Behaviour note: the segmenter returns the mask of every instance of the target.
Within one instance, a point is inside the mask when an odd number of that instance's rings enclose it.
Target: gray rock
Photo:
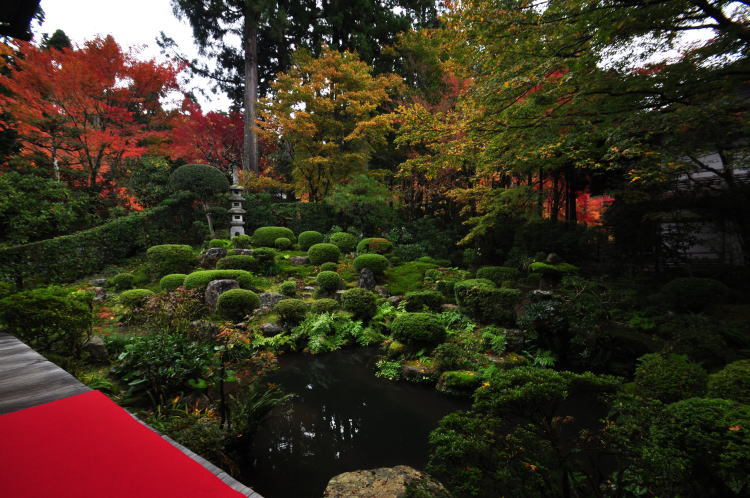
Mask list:
[[[102,278],[97,278],[99,279],[93,279],[89,282],[91,286],[96,287],[105,287],[107,284],[107,280]]]
[[[209,248],[203,255],[201,261],[201,267],[207,269],[211,269],[215,268],[217,261],[223,257],[227,256],[227,250],[224,248]]]
[[[231,279],[212,280],[207,286],[204,295],[204,299],[209,308],[215,311],[217,302],[220,295],[229,290],[240,288],[238,281]]]
[[[376,285],[374,273],[368,268],[363,268],[360,272],[358,286],[365,289],[369,290],[373,290]]]
[[[383,286],[375,286],[374,290],[379,296],[384,298],[388,298],[390,295],[386,288]]]
[[[262,323],[259,327],[264,336],[268,337],[276,335],[283,332],[284,328],[280,324],[272,322],[265,322],[267,323]]]
[[[397,306],[400,302],[404,300],[404,296],[402,295],[396,295],[388,298],[388,302],[395,306]]]
[[[397,466],[349,472],[334,476],[329,482],[322,498],[398,498],[406,495],[407,486],[413,483],[422,492],[418,496],[429,496],[437,498],[451,498],[450,494],[443,485],[430,476],[411,467],[401,465]]]
[[[109,364],[109,359],[106,345],[102,337],[96,336],[92,336],[83,346],[83,351],[88,353],[90,360],[95,363]]]
[[[337,290],[334,295],[334,299],[338,300],[336,301],[341,301],[341,298],[344,292],[345,294],[346,290]]]
[[[549,290],[531,290],[527,295],[529,301],[533,303],[538,302],[550,300],[554,299],[555,297],[553,292]]]
[[[288,299],[288,297],[278,293],[272,292],[267,292],[259,295],[260,304],[260,308],[264,309],[269,310],[275,306],[279,302],[284,299]]]
[[[107,293],[105,289],[101,287],[93,287],[92,290],[94,294],[93,301],[96,302],[101,302],[107,299]]]
[[[302,291],[313,292],[317,289],[313,286],[304,286]]]
[[[308,257],[306,256],[295,256],[290,258],[290,263],[295,266],[300,266],[309,265],[310,261]]]
[[[441,305],[441,310],[444,312],[448,312],[457,311],[459,310],[459,306],[454,304],[446,303],[445,303]]]
[[[232,255],[252,255],[252,252],[254,252],[250,249],[235,249],[232,251]]]

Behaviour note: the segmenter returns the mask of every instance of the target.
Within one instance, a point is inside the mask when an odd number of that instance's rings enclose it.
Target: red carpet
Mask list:
[[[100,392],[93,391],[0,416],[0,497],[5,498],[157,498],[238,498],[244,496],[231,489],[214,475],[134,419],[130,415]]]

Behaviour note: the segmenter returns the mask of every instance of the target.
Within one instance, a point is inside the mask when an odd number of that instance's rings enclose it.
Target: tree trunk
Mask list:
[[[212,220],[210,210],[208,203],[204,202],[202,203],[207,222],[211,238],[215,238],[215,232],[214,232]]]
[[[244,125],[242,169],[258,174],[257,141],[257,133],[255,128],[258,81],[257,52],[257,31],[252,22],[247,18],[250,14],[246,13],[243,29],[243,48],[245,53],[244,68]],[[238,184],[238,173],[235,169],[232,173],[233,183]]]

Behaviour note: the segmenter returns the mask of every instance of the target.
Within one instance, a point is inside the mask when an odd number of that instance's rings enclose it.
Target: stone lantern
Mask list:
[[[231,203],[231,207],[228,212],[230,213],[230,238],[245,234],[244,226],[245,224],[244,215],[247,211],[243,209],[242,204],[244,200],[242,193],[245,189],[239,185],[233,185],[229,187],[230,193],[229,199]]]

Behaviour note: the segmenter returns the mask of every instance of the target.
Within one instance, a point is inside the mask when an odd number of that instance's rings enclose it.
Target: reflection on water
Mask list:
[[[403,383],[393,383],[373,376],[373,366],[377,355],[375,350],[347,350],[320,356],[292,355],[281,358],[281,368],[268,377],[268,381],[280,384],[286,391],[297,395],[293,401],[274,412],[270,420],[261,427],[252,447],[248,449],[248,457],[242,477],[245,482],[267,498],[320,497],[328,480],[336,474],[353,470],[404,464],[423,469],[427,458],[427,435],[448,412],[469,407],[467,402],[442,395],[431,388]]]

